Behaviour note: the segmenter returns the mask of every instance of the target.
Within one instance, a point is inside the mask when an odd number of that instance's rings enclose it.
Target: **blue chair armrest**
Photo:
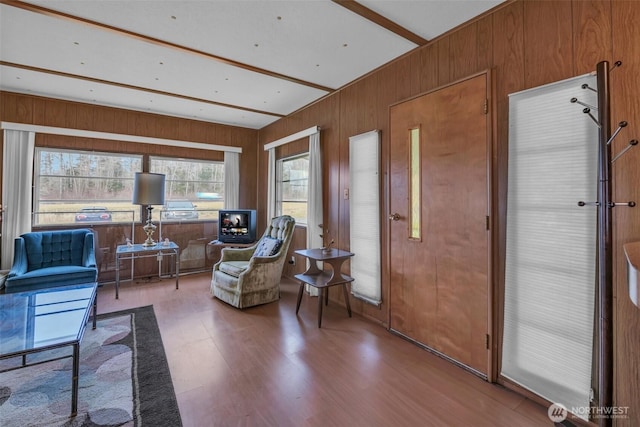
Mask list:
[[[83,266],[86,267],[97,268],[97,265],[95,257],[94,238],[94,234],[90,232],[85,235],[84,239],[83,256]]]
[[[28,268],[25,242],[22,237],[17,237],[14,241],[14,259],[12,267],[7,277],[8,278],[19,276],[27,272],[27,266]]]

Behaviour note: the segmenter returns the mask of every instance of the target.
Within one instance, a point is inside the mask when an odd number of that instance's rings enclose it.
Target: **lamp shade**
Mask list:
[[[149,173],[143,172],[145,173],[135,173],[132,204],[141,205],[160,205],[164,204],[165,198],[165,174]]]

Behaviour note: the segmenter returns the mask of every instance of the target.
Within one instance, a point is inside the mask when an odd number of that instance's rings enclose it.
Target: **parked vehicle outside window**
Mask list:
[[[85,207],[76,213],[75,218],[75,222],[112,222],[112,217],[111,212],[105,207]]]
[[[191,201],[185,200],[171,200],[166,202],[165,206],[163,207],[162,218],[166,220],[181,220],[190,219],[188,220],[198,219],[198,213],[196,210],[196,206]]]

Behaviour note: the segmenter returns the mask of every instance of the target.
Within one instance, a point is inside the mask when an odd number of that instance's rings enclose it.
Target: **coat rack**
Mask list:
[[[621,202],[615,202],[611,200],[612,189],[611,174],[611,165],[629,150],[638,144],[638,139],[631,139],[628,145],[619,153],[612,158],[611,149],[611,143],[627,125],[626,121],[620,121],[615,131],[611,134],[610,112],[609,65],[608,61],[601,61],[596,66],[597,90],[584,83],[581,89],[597,91],[598,107],[592,106],[580,101],[575,97],[569,101],[584,106],[583,112],[599,127],[598,156],[598,178],[597,201],[593,202],[578,201],[578,206],[597,206],[597,217],[598,301],[598,404],[599,408],[611,408],[613,401],[613,300],[612,296],[613,282],[612,220],[611,209],[618,206],[636,207],[635,201]],[[611,419],[607,417],[599,418],[599,426],[611,426]],[[616,61],[612,69],[622,65],[621,61]],[[597,111],[597,118],[591,114],[592,109]]]

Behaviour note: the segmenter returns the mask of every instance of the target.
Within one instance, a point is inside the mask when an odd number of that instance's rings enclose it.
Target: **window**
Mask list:
[[[354,296],[377,306],[381,304],[381,271],[380,208],[380,178],[379,174],[380,154],[380,137],[378,131],[372,131],[349,138],[350,220],[350,250],[358,255],[351,259],[351,275],[355,278],[351,285],[351,291]]]
[[[560,403],[580,417],[586,416],[579,410],[590,405],[596,277],[596,239],[597,209],[589,207],[579,207],[577,201],[593,201],[597,199],[597,126],[569,100],[575,96],[592,105],[597,105],[596,93],[581,88],[585,83],[592,87],[597,86],[594,76],[583,76],[513,94],[509,97],[509,163],[506,242],[504,319],[502,375],[552,402]]]
[[[420,165],[421,156],[420,155],[420,131],[418,128],[410,129],[410,192],[411,190],[410,203],[411,206],[410,210],[411,220],[410,239],[421,239],[421,188],[420,183],[422,175]]]
[[[225,174],[224,162],[207,161],[187,159],[173,159],[157,157],[150,157],[150,172],[165,174],[165,205],[162,219],[215,219],[218,210],[223,208],[224,202]]]
[[[276,197],[277,215],[290,215],[295,219],[297,224],[307,224],[308,187],[309,165],[309,155],[306,153],[302,155],[282,159],[277,161],[276,167],[277,171],[277,179],[276,183],[277,191]]]
[[[33,225],[108,222],[131,222],[132,218],[131,210],[135,212],[135,218],[139,220],[139,207],[131,204],[134,174],[142,170],[142,156],[43,148],[36,148],[34,156],[34,208]]]

